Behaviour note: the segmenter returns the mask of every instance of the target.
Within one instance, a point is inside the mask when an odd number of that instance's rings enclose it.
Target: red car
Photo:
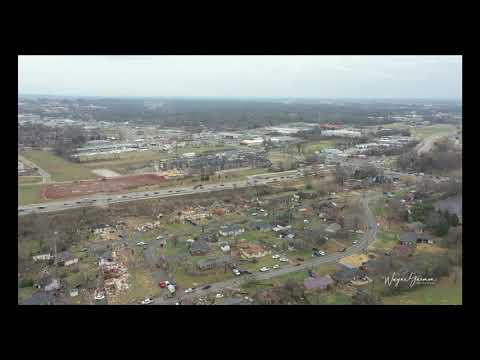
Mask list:
[[[159,283],[159,285],[161,288],[165,288],[166,286],[165,281],[164,283],[163,281]]]

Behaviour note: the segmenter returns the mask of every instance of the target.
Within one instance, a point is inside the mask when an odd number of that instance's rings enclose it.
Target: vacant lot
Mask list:
[[[141,186],[152,185],[165,181],[164,177],[151,174],[141,175],[109,178],[104,180],[86,181],[75,183],[48,184],[45,193],[45,198],[49,199],[53,199],[92,194],[102,192],[115,192],[137,188]]]
[[[454,125],[446,124],[436,124],[438,125],[427,126],[415,129],[413,132],[413,134],[416,138],[421,139],[435,135],[448,135],[454,133],[457,131],[455,126]]]
[[[53,181],[67,181],[76,180],[93,179],[98,177],[83,165],[67,161],[49,151],[37,150],[32,150],[21,154],[36,164],[51,175]]]
[[[37,203],[42,201],[41,195],[43,186],[41,185],[43,184],[35,184],[33,185],[19,185],[18,188],[18,199],[19,205],[24,205],[33,203]]]

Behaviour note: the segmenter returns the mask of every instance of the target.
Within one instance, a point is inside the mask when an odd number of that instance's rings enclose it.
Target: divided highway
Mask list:
[[[220,184],[206,184],[197,188],[191,187],[180,187],[160,189],[155,191],[132,192],[124,194],[100,194],[74,199],[66,199],[62,201],[55,201],[37,204],[32,204],[18,207],[18,215],[20,216],[35,213],[39,213],[54,212],[97,205],[105,205],[124,202],[135,201],[156,198],[161,198],[186,195],[209,192],[219,191],[229,189],[242,188],[257,185],[261,185],[276,181],[293,180],[302,176],[296,172],[289,172],[270,174],[263,174],[252,177],[256,182],[245,180]]]

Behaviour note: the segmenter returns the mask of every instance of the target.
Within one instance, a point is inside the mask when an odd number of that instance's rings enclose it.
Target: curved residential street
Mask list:
[[[261,272],[255,273],[249,278],[257,280],[264,280],[294,272],[305,270],[311,267],[340,260],[340,259],[360,252],[367,249],[370,243],[376,239],[377,231],[377,227],[376,220],[368,205],[368,199],[365,193],[361,200],[367,218],[368,226],[367,231],[363,234],[363,238],[356,244],[350,247],[344,252],[332,254],[306,261],[299,266],[287,265],[276,270],[272,270],[263,273]],[[191,299],[203,296],[209,293],[215,292],[219,292],[224,289],[233,288],[237,288],[246,280],[242,277],[239,277],[211,284],[210,288],[206,290],[198,289],[194,292],[189,294],[178,294],[173,298],[169,299],[159,298],[155,299],[153,304],[158,305],[172,305],[184,299]]]

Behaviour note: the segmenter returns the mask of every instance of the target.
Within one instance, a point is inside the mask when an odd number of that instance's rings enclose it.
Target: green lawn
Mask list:
[[[332,139],[327,139],[329,140],[323,140],[315,142],[311,142],[306,145],[306,153],[311,153],[316,151],[320,151],[327,148],[336,148],[339,144],[343,142],[344,141]]]
[[[24,259],[29,258],[35,254],[38,254],[41,250],[41,244],[40,240],[30,240],[28,241],[22,241],[18,242],[18,257]]]
[[[23,205],[42,202],[41,194],[43,185],[39,184],[36,184],[32,185],[19,185],[18,188],[18,201],[19,205]]]
[[[174,271],[174,276],[178,286],[184,289],[191,287],[196,287],[200,286],[230,279],[236,276],[227,268],[226,273],[223,267],[222,267],[212,271],[208,271],[204,274],[198,275],[190,275],[186,273],[182,270],[178,269]]]
[[[384,304],[391,305],[462,305],[462,290],[461,286],[445,287],[426,285],[422,287],[400,295],[385,297],[383,300]]]
[[[51,151],[36,150],[32,150],[21,154],[36,164],[51,175],[53,181],[65,181],[78,180],[93,179],[97,177],[92,171],[83,165],[67,161],[59,156],[54,155]]]
[[[42,182],[42,177],[40,176],[19,176],[18,179],[18,183],[21,184],[39,183]]]
[[[26,300],[31,297],[36,290],[35,288],[31,287],[27,287],[23,288],[19,288],[18,291],[18,301],[20,302]]]
[[[378,248],[376,249],[380,248],[384,250],[391,250],[394,246],[398,244],[398,234],[392,232],[378,231],[377,235],[377,239],[373,245],[373,247]]]

